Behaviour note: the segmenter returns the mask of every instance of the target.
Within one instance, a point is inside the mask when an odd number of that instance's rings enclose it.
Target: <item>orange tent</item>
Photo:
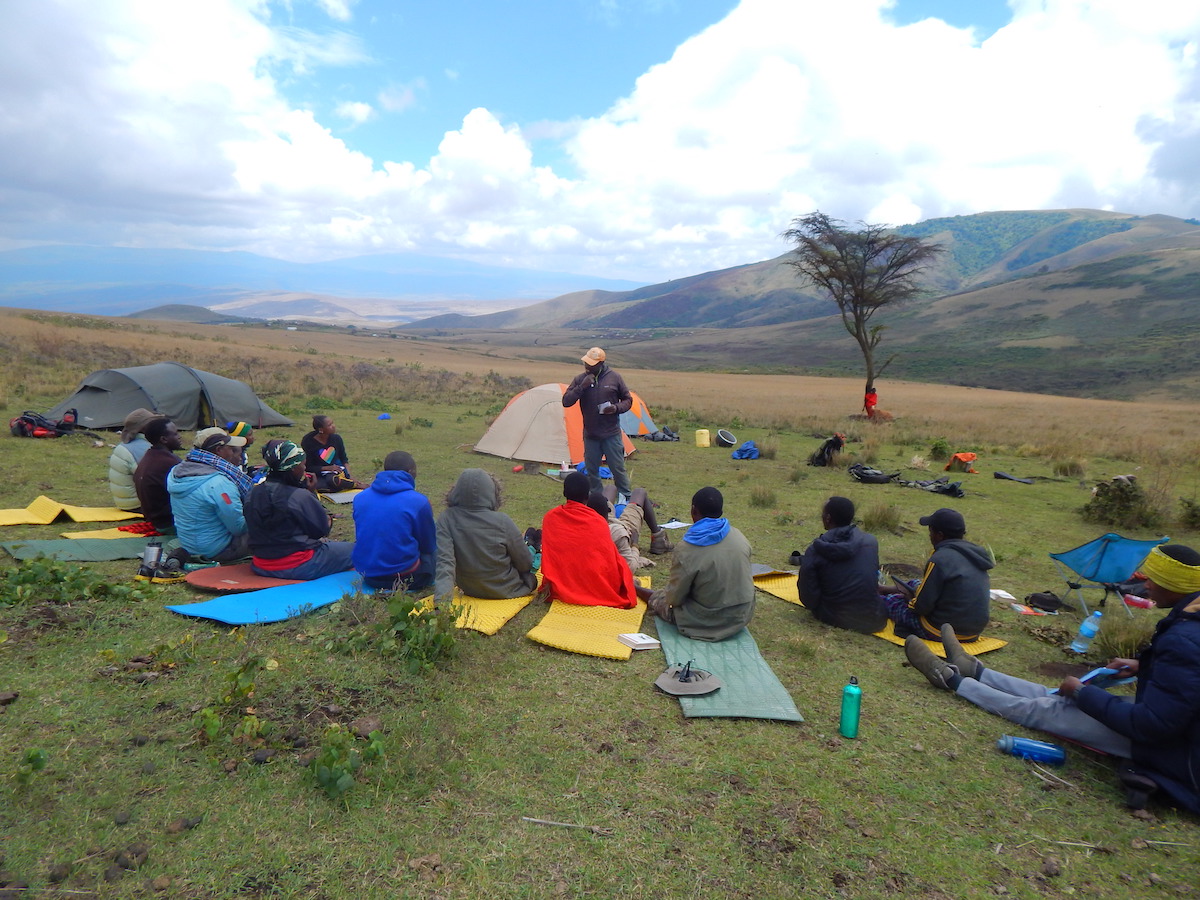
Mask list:
[[[562,396],[568,385],[551,383],[537,386],[514,396],[474,447],[475,451],[505,458],[556,464],[566,461],[575,466],[584,459],[582,416],[579,405],[562,407]],[[624,436],[625,457],[636,451],[628,437]]]

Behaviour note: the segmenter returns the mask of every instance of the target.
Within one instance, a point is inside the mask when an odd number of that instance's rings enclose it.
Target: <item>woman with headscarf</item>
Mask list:
[[[446,497],[447,508],[437,519],[437,559],[435,589],[437,600],[451,599],[456,583],[467,596],[492,599],[517,597],[531,594],[537,586],[530,551],[517,527],[508,515],[499,511],[502,501],[499,482],[484,469],[472,468],[463,471]]]
[[[120,442],[109,457],[109,484],[115,507],[127,511],[140,512],[141,508],[133,482],[133,474],[142,458],[151,445],[142,434],[143,427],[157,415],[142,407],[130,412],[125,418]]]
[[[267,479],[251,490],[245,505],[245,513],[253,570],[261,576],[300,580],[311,580],[352,568],[353,542],[328,541],[332,521],[315,494],[305,487],[305,452],[289,440],[271,440],[263,448],[262,454],[267,466]]]

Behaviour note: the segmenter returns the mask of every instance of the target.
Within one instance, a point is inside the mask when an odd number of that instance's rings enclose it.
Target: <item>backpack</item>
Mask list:
[[[834,457],[842,451],[845,445],[844,436],[840,433],[835,433],[822,444],[820,448],[811,454],[808,461],[808,466],[822,467],[830,465]]]
[[[33,411],[26,411],[10,420],[10,431],[13,436],[21,437],[48,438],[59,437],[62,433],[58,425],[44,416]],[[72,421],[72,430],[74,425]]]

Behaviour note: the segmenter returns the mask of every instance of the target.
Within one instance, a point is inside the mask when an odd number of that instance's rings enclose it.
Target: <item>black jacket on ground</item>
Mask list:
[[[831,529],[812,542],[804,552],[797,584],[802,603],[819,620],[833,626],[864,633],[873,633],[883,629],[887,620],[886,608],[877,590],[879,563],[877,538],[852,524]]]

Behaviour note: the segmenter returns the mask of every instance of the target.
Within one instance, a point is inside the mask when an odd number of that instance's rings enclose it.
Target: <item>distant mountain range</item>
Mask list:
[[[1039,392],[1116,397],[1134,396],[1200,382],[1200,222],[1160,215],[1140,216],[1093,210],[997,212],[930,220],[896,230],[938,243],[946,250],[927,274],[927,298],[879,313],[875,321],[888,329],[880,358],[896,353],[888,377]],[[862,372],[858,348],[843,328],[835,306],[798,279],[785,254],[775,259],[621,292],[594,290],[573,293],[544,303],[482,316],[445,315],[410,326],[441,337],[487,332],[491,343],[538,343],[521,335],[557,328],[588,332],[591,339],[619,346],[627,366],[846,374]]]
[[[523,305],[587,287],[625,290],[638,286],[634,282],[484,265],[452,259],[404,254],[382,254],[315,263],[294,263],[243,252],[88,247],[56,245],[0,252],[0,305],[103,315],[125,315],[164,305],[198,306],[239,317],[311,319],[328,322],[402,323],[451,310],[478,312]]]

